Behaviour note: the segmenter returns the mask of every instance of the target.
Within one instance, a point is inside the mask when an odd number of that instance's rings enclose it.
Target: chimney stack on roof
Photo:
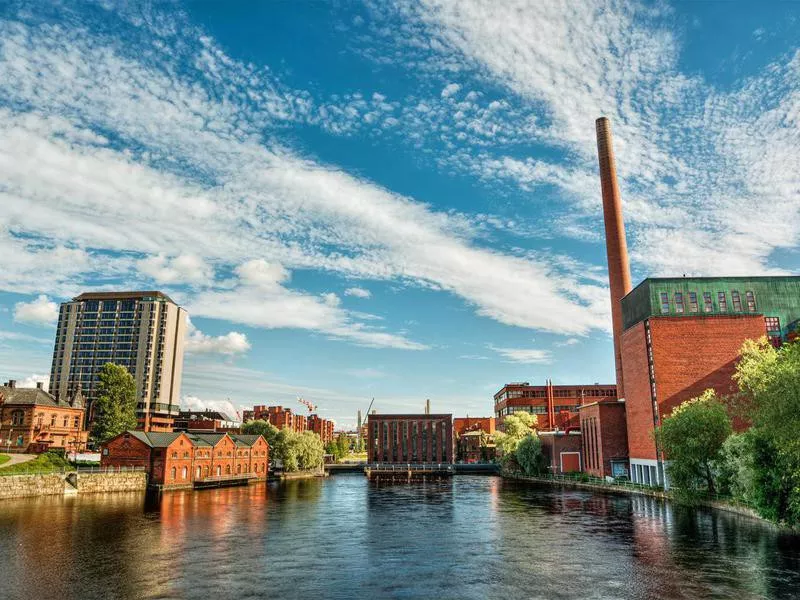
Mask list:
[[[16,388],[16,380],[11,379],[11,380],[8,381],[7,386],[8,387],[13,389]]]
[[[598,154],[603,206],[610,293],[612,312],[612,321],[616,378],[618,397],[624,397],[624,381],[621,357],[621,338],[623,326],[621,299],[631,291],[632,287],[625,231],[612,142],[611,123],[606,117],[596,119],[596,127]]]
[[[39,381],[37,381],[36,384],[36,388],[42,390],[43,388],[43,382]]]

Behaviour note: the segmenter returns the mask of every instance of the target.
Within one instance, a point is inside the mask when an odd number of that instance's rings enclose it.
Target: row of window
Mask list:
[[[700,313],[700,304],[702,300],[702,311],[708,313],[714,311],[713,297],[711,292],[702,292],[702,298],[698,298],[698,292],[691,291],[686,294],[677,291],[673,293],[674,312],[678,314],[685,313]],[[744,312],[741,294],[736,290],[731,291],[732,312]],[[728,313],[728,307],[727,292],[720,290],[717,294],[717,305],[719,313]],[[671,312],[670,295],[666,292],[660,292],[660,308],[661,314],[667,314]],[[753,291],[745,291],[745,301],[747,312],[756,312],[757,308],[755,296]]]
[[[11,414],[11,426],[21,426],[25,424],[25,411],[21,410],[14,410]],[[74,428],[79,428],[79,417],[75,416],[72,420],[68,415],[62,416],[62,428],[68,428],[71,420]],[[35,421],[35,426],[40,427],[44,425],[44,413],[39,413],[34,417]],[[56,427],[57,423],[57,415],[53,414],[50,419],[50,427]]]
[[[553,389],[553,396],[557,398],[599,397],[616,397],[616,389],[600,389],[594,388],[588,389],[572,388],[570,389]],[[500,393],[495,396],[495,401],[498,402],[505,399],[530,398],[546,398],[546,390],[508,390]]]

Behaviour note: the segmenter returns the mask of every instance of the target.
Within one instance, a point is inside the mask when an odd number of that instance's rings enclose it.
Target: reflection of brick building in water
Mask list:
[[[420,414],[414,415],[370,414],[367,421],[368,463],[453,463],[454,457],[453,421],[451,414]]]

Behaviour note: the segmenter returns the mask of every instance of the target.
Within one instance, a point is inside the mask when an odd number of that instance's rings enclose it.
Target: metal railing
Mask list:
[[[256,474],[251,472],[249,473],[235,474],[214,476],[210,476],[195,480],[195,483],[212,482],[217,482],[234,480],[249,479],[257,479],[259,476]]]
[[[370,470],[391,471],[454,471],[454,466],[450,463],[366,463],[365,468]]]
[[[516,478],[536,480],[549,480],[583,484],[598,487],[617,487],[631,490],[655,492],[664,491],[663,486],[658,485],[654,486],[632,482],[628,480],[616,479],[610,481],[600,478],[589,476],[580,473],[574,474],[569,473],[565,474],[556,474],[548,473],[543,475],[530,476],[519,474],[513,474]]]

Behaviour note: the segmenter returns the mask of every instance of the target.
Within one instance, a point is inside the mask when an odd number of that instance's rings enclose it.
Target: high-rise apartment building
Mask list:
[[[134,377],[136,384],[138,428],[148,431],[171,431],[173,419],[179,412],[184,343],[187,325],[186,312],[162,292],[109,292],[85,293],[61,305],[54,349],[50,382],[50,394],[64,399],[79,386],[88,403],[87,420],[91,420],[100,370],[108,362],[124,366]]]

